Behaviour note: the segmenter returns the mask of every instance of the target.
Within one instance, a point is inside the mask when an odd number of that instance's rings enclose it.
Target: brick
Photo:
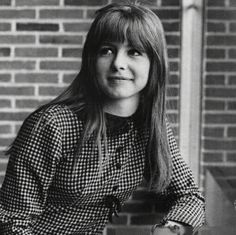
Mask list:
[[[42,0],[16,0],[16,6],[58,6],[60,4],[60,0],[46,0],[48,1]]]
[[[1,0],[0,5],[1,6],[10,6],[11,4],[11,0]]]
[[[0,172],[4,172],[5,171],[7,167],[7,163],[3,162],[1,162],[0,167]]]
[[[0,133],[3,134],[7,134],[11,133],[11,126],[6,124],[0,124]]]
[[[235,0],[230,0],[230,6],[234,6],[235,8],[236,4]]]
[[[141,215],[135,215],[131,216],[130,220],[130,224],[133,225],[152,225],[160,222],[163,217],[162,215],[158,214],[154,214],[148,213],[150,214],[145,215],[147,214]]]
[[[169,78],[167,82],[168,84],[175,85],[179,84],[180,80],[179,76],[176,74],[170,74]]]
[[[229,23],[229,28],[230,32],[234,32],[232,33],[236,32],[236,23]]]
[[[40,86],[39,89],[39,95],[55,96],[59,95],[63,90],[64,92],[65,87],[52,87],[54,86],[48,87],[50,86],[44,87]]]
[[[177,7],[180,7],[181,5],[180,0],[166,0],[162,1],[162,6],[170,6],[175,7],[173,6]]]
[[[0,31],[10,31],[11,29],[11,24],[9,23],[0,23]]]
[[[35,62],[31,61],[0,61],[0,69],[9,70],[22,70],[26,69],[27,70],[31,70],[35,69]]]
[[[229,101],[228,104],[228,109],[231,110],[236,110],[236,101]]]
[[[153,11],[161,20],[166,19],[180,19],[181,13],[180,15],[180,10],[178,9],[153,9]]]
[[[208,22],[207,25],[207,32],[226,32],[226,23],[218,22]]]
[[[129,226],[108,226],[105,231],[107,231],[103,234],[110,235],[125,235],[129,234],[130,235],[143,234],[143,235],[147,234],[151,234],[150,232],[151,226],[145,227],[147,226],[131,226],[127,225]]]
[[[37,57],[35,58],[42,57],[57,57],[58,55],[58,49],[56,48],[37,48],[25,47],[21,47],[19,48],[15,48],[15,56],[18,57]]]
[[[236,188],[236,179],[228,179],[227,181],[230,185],[232,188]]]
[[[15,75],[15,82],[18,83],[58,83],[58,74],[54,73],[20,73]]]
[[[230,137],[236,137],[236,127],[228,127],[227,132],[227,136]]]
[[[41,19],[79,19],[83,18],[83,10],[74,10],[64,9],[60,10],[56,9],[52,9],[48,10],[40,10],[40,12],[39,14]]]
[[[236,49],[230,49],[228,53],[229,53],[229,58],[234,58],[235,60],[236,56]]]
[[[170,61],[169,64],[169,71],[171,72],[175,72],[179,71],[179,62]]]
[[[224,101],[214,100],[205,100],[205,110],[224,110],[225,108],[225,103]]]
[[[216,166],[208,167],[208,169],[212,172],[213,172],[215,178],[225,178],[233,176],[235,176],[236,170],[236,166],[226,166],[220,165],[222,166]]]
[[[95,16],[96,9],[86,9],[86,14],[87,12],[86,17],[88,19],[93,19]]]
[[[225,1],[223,0],[207,0],[207,4],[206,2],[207,6],[214,6],[212,7],[219,6],[225,6]]]
[[[167,96],[170,97],[175,97],[179,95],[179,89],[174,87],[167,87]]]
[[[217,49],[213,48],[215,49],[207,49],[206,52],[206,56],[207,58],[216,59],[220,59],[225,58],[226,52],[224,49]]]
[[[12,87],[0,87],[0,94],[3,95],[10,95],[8,96],[15,95],[21,96],[30,95],[34,95],[34,88],[32,87],[24,86],[26,87],[22,86],[20,87],[14,86],[10,86]]]
[[[226,161],[235,162],[236,162],[236,152],[232,153],[227,153],[226,157]]]
[[[19,131],[22,125],[22,123],[20,124],[15,124],[15,133],[16,135]]]
[[[0,175],[0,184],[1,186],[4,180],[5,176],[6,175]],[[4,172],[5,172],[5,171],[4,170]]]
[[[69,84],[74,80],[77,75],[78,74],[72,73],[68,74],[64,74],[63,79],[63,83],[69,83]]]
[[[212,62],[207,62],[206,65],[206,71],[209,72],[235,72],[236,70],[236,62],[228,62],[224,61],[216,62],[210,61]]]
[[[10,145],[12,141],[12,138],[10,138],[0,137],[0,147],[5,147]],[[0,169],[1,171],[1,167],[3,163],[1,163],[0,165]]]
[[[64,2],[65,5],[78,6],[98,6],[108,4],[108,0],[98,0],[94,1],[80,0],[65,0],[65,4]]]
[[[142,4],[142,5],[149,6],[149,7],[152,6],[157,6],[157,1],[155,0],[139,0],[138,2]],[[118,0],[111,0],[112,3],[119,3],[122,1]]]
[[[123,215],[119,214],[119,217],[113,216],[112,219],[112,223],[113,227],[115,225],[126,225],[128,221],[128,216],[127,215]]]
[[[205,119],[205,123],[208,124],[235,124],[236,122],[236,114],[227,114],[221,113],[223,114],[214,113],[216,114],[206,114],[204,115]]]
[[[65,57],[81,57],[82,55],[82,48],[63,48],[62,51],[62,56]]]
[[[207,45],[211,46],[215,45],[214,46],[218,45],[231,46],[235,46],[236,44],[236,36],[234,35],[230,35],[227,34],[223,35],[216,35],[218,36],[214,35],[214,36],[212,35],[207,37]]]
[[[137,202],[133,201],[129,201],[125,203],[122,208],[122,212],[129,213],[151,213],[153,208],[153,205],[150,203]]]
[[[234,75],[230,76],[229,75],[228,83],[231,85],[235,85],[236,83],[236,76]]]
[[[11,101],[7,99],[0,99],[0,108],[7,108],[11,107]]]
[[[7,47],[3,48],[0,48],[0,57],[5,57],[10,56],[10,48],[5,48]]]
[[[176,45],[174,46],[179,45],[180,45],[180,36],[176,35],[166,35],[166,41],[168,45]]]
[[[57,24],[41,23],[17,23],[16,26],[17,31],[52,31],[56,32],[54,31],[59,31],[59,25]]]
[[[64,28],[64,31],[67,32],[87,32],[89,29],[91,25],[91,23],[89,22],[84,22],[82,23],[65,23],[63,24]]]
[[[205,91],[205,95],[208,97],[218,97],[218,98],[220,97],[225,98],[232,97],[236,97],[236,88],[206,88]]]
[[[24,10],[26,9],[20,10],[8,10],[4,9],[6,10],[0,10],[0,20],[1,18],[4,19],[34,19],[35,17],[35,10]]]
[[[180,30],[180,22],[163,22],[164,31],[167,32],[179,32]]]
[[[221,153],[215,152],[213,153],[203,153],[203,161],[207,163],[223,162],[223,154]]]
[[[179,48],[168,48],[168,58],[179,58],[180,56],[180,52]]]
[[[45,103],[45,101],[43,102],[40,101],[35,99],[20,99],[22,100],[17,99],[16,102],[16,107],[19,108],[34,108],[38,107],[44,103]]]
[[[204,131],[203,134],[206,137],[216,137],[214,138],[224,137],[224,128],[216,127],[206,127],[202,130]]]
[[[3,73],[5,74],[0,74],[0,82],[10,82],[11,78],[11,74],[7,74]]]
[[[214,140],[206,139],[203,141],[203,145],[205,149],[210,150],[236,150],[236,141],[234,140],[223,140],[225,139],[218,140]]]
[[[78,45],[83,43],[83,37],[79,35],[75,36],[62,35],[58,36],[54,35],[41,35],[39,41],[40,39],[40,43],[46,44],[74,44]]]
[[[236,11],[234,8],[233,10],[229,9],[219,9],[215,10],[217,9],[212,10],[212,9],[207,11],[207,15],[208,19],[215,20],[235,20],[236,18]]]
[[[25,120],[25,118],[31,113],[27,112],[21,111],[23,112],[0,112],[0,120],[9,121],[21,121]]]
[[[79,71],[80,67],[80,62],[78,61],[41,61],[40,64],[40,69],[45,70],[74,70]]]
[[[35,41],[35,36],[31,35],[0,35],[0,43],[15,44],[21,44],[34,43]]]
[[[205,83],[208,85],[224,85],[225,83],[225,75],[206,75],[205,79]]]
[[[157,199],[157,195],[153,192],[150,192],[146,190],[137,190],[133,192],[132,197],[133,200],[139,200],[144,202],[146,201],[151,203],[155,203]]]

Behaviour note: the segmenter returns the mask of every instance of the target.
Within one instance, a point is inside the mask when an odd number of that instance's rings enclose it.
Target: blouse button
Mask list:
[[[116,185],[115,186],[114,185],[112,189],[114,190],[112,191],[116,191],[119,187],[120,186]]]
[[[122,167],[121,163],[117,162],[116,164],[116,168],[119,169],[121,169],[121,165]]]

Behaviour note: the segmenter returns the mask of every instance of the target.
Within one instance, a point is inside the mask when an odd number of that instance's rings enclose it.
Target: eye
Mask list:
[[[138,56],[142,55],[141,51],[140,51],[136,49],[132,48],[133,49],[129,49],[128,54],[132,56]]]
[[[113,49],[110,47],[101,47],[98,52],[99,55],[102,56],[108,56],[112,54],[113,54]]]

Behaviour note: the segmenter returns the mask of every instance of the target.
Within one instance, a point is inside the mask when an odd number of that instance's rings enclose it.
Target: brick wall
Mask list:
[[[12,141],[26,116],[40,105],[50,100],[61,92],[72,80],[80,68],[82,48],[86,33],[91,23],[93,17],[94,11],[103,5],[111,2],[111,0],[92,0],[88,1],[82,0],[1,0],[0,3],[0,184],[3,180],[8,160],[3,152]],[[180,59],[180,25],[181,17],[180,0],[150,0],[152,1],[143,1],[158,14],[163,21],[168,45],[168,52],[170,59],[170,78],[168,86],[168,99],[170,106],[169,111],[176,135],[178,132],[178,118]],[[153,199],[153,195],[147,194],[144,187],[140,187],[131,200],[127,202],[119,219],[115,220],[115,224],[142,224],[155,223],[154,219],[159,219],[155,203]]]
[[[207,0],[205,8],[205,22],[204,45],[204,69],[203,74],[202,125],[202,144],[203,170],[207,167],[211,166],[212,167],[217,165],[230,167],[229,169],[236,165],[236,2],[233,0]]]

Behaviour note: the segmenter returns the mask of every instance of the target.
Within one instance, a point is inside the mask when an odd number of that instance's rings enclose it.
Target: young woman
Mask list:
[[[110,4],[99,10],[87,36],[83,51],[81,70],[68,89],[50,103],[39,108],[28,117],[23,124],[17,137],[7,152],[10,156],[7,170],[0,196],[0,233],[4,235],[15,234],[23,235],[68,234],[101,234],[106,224],[119,210],[124,201],[129,198],[132,193],[145,178],[150,188],[167,201],[165,205],[167,212],[162,224],[172,234],[173,228],[182,231],[188,227],[197,228],[204,223],[204,200],[193,181],[192,173],[180,156],[170,128],[166,120],[165,101],[165,89],[168,72],[168,65],[166,51],[166,45],[162,25],[158,17],[150,10],[137,4],[128,4]],[[154,225],[153,233],[161,234],[160,226]]]

